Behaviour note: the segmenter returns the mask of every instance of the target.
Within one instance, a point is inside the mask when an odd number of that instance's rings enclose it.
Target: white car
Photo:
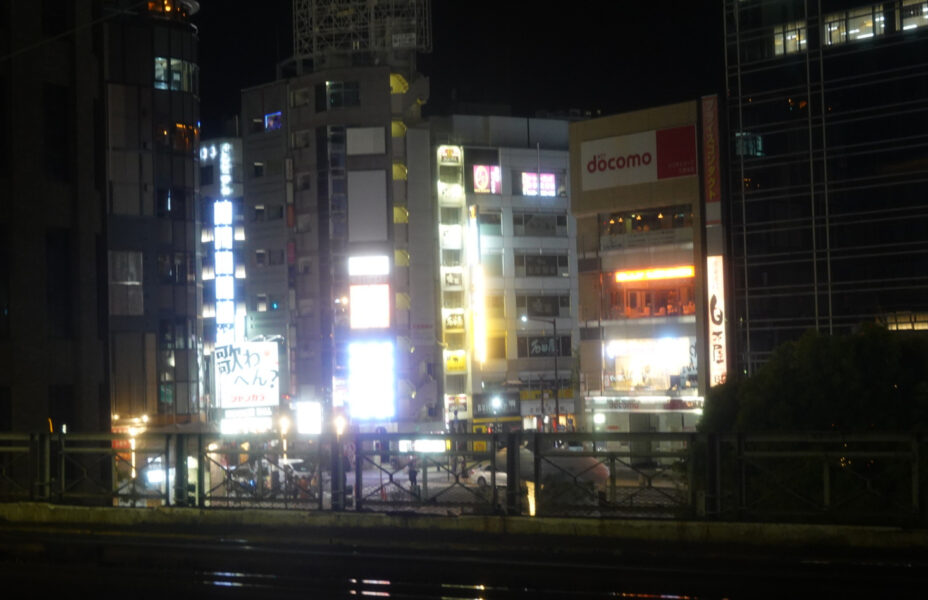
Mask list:
[[[491,464],[487,462],[482,462],[475,465],[468,470],[469,480],[475,483],[481,488],[489,486],[493,481],[493,468]],[[507,473],[504,466],[497,465],[496,472],[495,485],[503,487],[507,485]]]

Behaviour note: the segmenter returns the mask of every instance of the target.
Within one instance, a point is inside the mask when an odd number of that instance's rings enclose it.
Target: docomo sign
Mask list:
[[[697,171],[695,126],[690,125],[663,130],[655,130],[622,136],[588,141],[581,143],[582,190],[593,190],[652,182],[668,178],[695,175]]]

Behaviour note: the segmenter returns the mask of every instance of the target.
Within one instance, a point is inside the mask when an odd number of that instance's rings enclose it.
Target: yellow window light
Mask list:
[[[406,135],[407,127],[403,121],[397,120],[393,120],[391,123],[391,136],[395,138],[403,137]]]
[[[393,206],[393,222],[396,224],[404,224],[409,222],[409,215],[408,211],[405,207],[397,206]]]
[[[407,178],[407,168],[403,163],[394,162],[392,167],[393,177],[394,181],[400,180],[405,181]]]
[[[638,281],[648,281],[668,279],[687,278],[691,278],[695,276],[694,266],[679,266],[677,267],[659,268],[639,270],[620,271],[615,273],[615,281],[619,283]]]

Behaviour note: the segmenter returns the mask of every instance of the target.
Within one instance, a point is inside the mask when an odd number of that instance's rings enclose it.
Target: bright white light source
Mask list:
[[[234,275],[234,264],[233,253],[230,251],[219,251],[215,253],[215,276],[226,275]]]
[[[595,413],[594,416],[594,423],[600,425],[604,424],[606,421],[606,415],[603,413]]]
[[[374,285],[350,285],[350,323],[352,329],[386,328],[390,326],[390,287],[386,284],[378,284]]]
[[[353,256],[348,258],[348,270],[350,276],[369,276],[388,275],[390,271],[389,258],[385,255],[378,255],[374,256]]]
[[[215,278],[216,294],[217,300],[234,300],[234,278],[230,276],[223,276]]]
[[[214,208],[214,216],[213,221],[214,225],[231,225],[233,218],[233,207],[231,201],[216,201],[213,206]]]
[[[296,425],[298,433],[303,434],[322,434],[323,412],[322,404],[317,401],[296,402]]]
[[[349,409],[354,419],[390,419],[395,415],[394,398],[394,352],[393,343],[389,341],[376,341],[374,342],[354,342],[349,344],[349,366],[348,399]]]

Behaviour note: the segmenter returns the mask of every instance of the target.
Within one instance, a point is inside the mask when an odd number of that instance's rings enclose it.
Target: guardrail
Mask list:
[[[413,512],[444,515],[477,514],[808,522],[925,525],[923,438],[914,434],[841,435],[837,434],[719,435],[688,433],[514,433],[492,434],[390,434],[226,436],[212,433],[122,434],[0,434],[0,500],[136,507],[191,506],[206,508],[256,507],[287,510]]]

